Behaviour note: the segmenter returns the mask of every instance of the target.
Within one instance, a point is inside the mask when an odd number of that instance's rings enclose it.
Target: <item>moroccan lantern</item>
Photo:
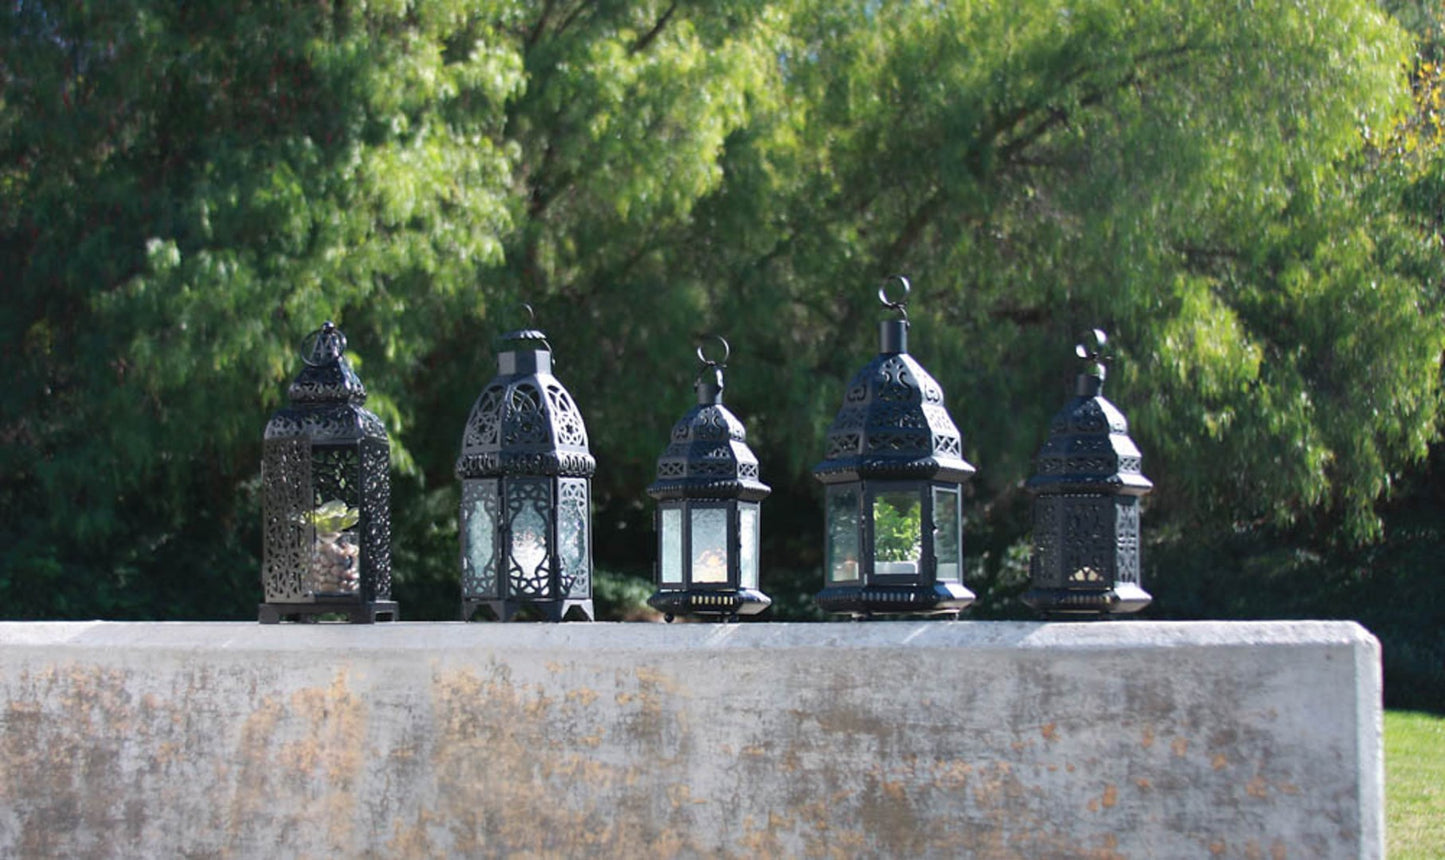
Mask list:
[[[1092,617],[1137,612],[1153,599],[1140,586],[1140,498],[1152,489],[1152,484],[1141,472],[1142,454],[1129,436],[1127,420],[1119,409],[1101,395],[1106,372],[1102,351],[1108,339],[1103,331],[1095,329],[1089,335],[1089,342],[1075,348],[1085,367],[1077,377],[1075,395],[1053,419],[1047,439],[1036,458],[1036,472],[1025,486],[1034,497],[1031,587],[1022,600],[1046,617]]]
[[[771,489],[759,481],[758,460],[747,445],[744,424],[722,403],[723,373],[731,351],[725,339],[717,337],[723,351],[720,360],[709,359],[700,345],[696,353],[704,368],[695,384],[697,403],[673,427],[669,443],[657,463],[657,480],[646,490],[658,503],[659,558],[656,572],[658,591],[647,601],[670,621],[678,615],[708,616],[728,621],[763,611],[772,600],[759,589],[760,504]]]
[[[593,619],[590,486],[595,467],[584,422],[570,394],[553,373],[552,351],[544,333],[531,328],[506,333],[498,359],[498,372],[478,396],[467,422],[455,471],[462,482],[461,520],[462,618],[468,620],[484,605],[501,621],[511,620],[523,607],[532,607],[550,621],[561,621],[575,608],[588,620]]]
[[[909,281],[899,275],[878,290],[883,306],[898,311],[898,318],[881,322],[879,354],[851,379],[841,408],[827,432],[827,457],[812,470],[825,487],[825,584],[815,601],[826,611],[864,617],[879,614],[954,614],[971,604],[975,596],[963,585],[962,524],[962,486],[976,470],[962,458],[962,439],[944,404],[944,393],[936,381],[907,351]],[[896,301],[887,292],[893,282],[902,287]]]
[[[367,392],[344,355],[347,343],[344,334],[329,321],[305,339],[302,354],[304,366],[288,391],[290,404],[273,414],[265,429],[262,471],[264,537],[262,571],[264,601],[259,608],[259,621],[313,620],[339,613],[355,624],[398,619],[398,606],[390,598],[389,441],[382,420],[363,407]]]

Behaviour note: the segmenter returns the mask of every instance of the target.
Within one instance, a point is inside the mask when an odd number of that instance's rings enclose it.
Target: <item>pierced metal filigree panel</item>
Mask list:
[[[588,448],[588,440],[584,422],[570,396],[560,384],[547,384],[546,390],[552,413],[552,420],[556,436],[556,444],[566,446],[584,448]]]
[[[1140,584],[1140,509],[1136,498],[1130,497],[1118,498],[1116,536],[1117,556],[1117,582]]]
[[[267,441],[264,446],[262,467],[263,505],[263,549],[262,576],[265,601],[296,603],[311,599],[307,572],[310,566],[314,532],[305,516],[312,508],[311,456],[309,443],[304,439],[279,439]]]
[[[361,444],[361,472],[363,513],[362,520],[363,532],[362,553],[363,574],[362,581],[364,600],[389,600],[392,574],[389,463],[389,444],[383,439],[370,439]]]

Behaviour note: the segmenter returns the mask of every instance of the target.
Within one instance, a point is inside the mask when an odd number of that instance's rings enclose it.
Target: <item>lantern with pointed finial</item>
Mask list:
[[[719,359],[709,359],[701,345],[696,351],[704,370],[695,384],[697,403],[673,428],[670,442],[657,463],[657,479],[646,491],[658,501],[657,528],[659,536],[658,591],[647,601],[670,621],[677,615],[712,616],[726,621],[763,611],[772,600],[759,589],[759,547],[760,505],[771,489],[759,481],[758,461],[746,443],[744,424],[722,403],[723,373],[731,350],[725,338],[717,337],[723,351]]]
[[[595,470],[584,422],[570,394],[553,374],[552,352],[544,332],[530,328],[504,334],[498,373],[480,393],[467,422],[456,471],[463,484],[460,516],[463,620],[470,619],[479,607],[487,606],[499,620],[510,620],[524,607],[533,607],[549,620],[561,621],[575,608],[588,620],[593,617],[590,494],[590,479]]]
[[[876,614],[955,614],[973,601],[974,596],[963,584],[961,485],[976,471],[962,456],[962,439],[944,404],[944,393],[936,381],[907,351],[909,281],[898,275],[878,289],[879,300],[900,317],[880,323],[880,353],[851,379],[843,405],[829,429],[827,456],[813,471],[825,486],[825,587],[815,598],[826,611],[864,617]],[[887,292],[893,283],[902,288],[896,301]]]
[[[1047,617],[1089,617],[1136,612],[1152,600],[1140,585],[1140,499],[1153,485],[1141,472],[1141,453],[1129,436],[1126,417],[1101,394],[1106,373],[1103,352],[1108,337],[1095,328],[1075,350],[1085,366],[1077,378],[1075,395],[1053,419],[1048,438],[1037,456],[1036,473],[1025,485],[1034,498],[1031,587],[1022,600]]]
[[[262,578],[265,602],[258,609],[261,623],[276,623],[284,619],[310,620],[339,613],[355,624],[397,619],[397,604],[390,599],[389,441],[381,419],[363,407],[366,391],[345,356],[346,337],[329,321],[307,337],[302,354],[304,366],[288,390],[290,405],[274,413],[265,429],[262,474],[264,536]]]

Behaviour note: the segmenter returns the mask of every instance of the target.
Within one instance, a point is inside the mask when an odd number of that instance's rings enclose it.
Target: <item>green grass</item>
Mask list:
[[[1395,860],[1438,860],[1445,857],[1445,717],[1422,713],[1402,711],[1386,711],[1384,723],[1386,782],[1386,830],[1387,856]]]

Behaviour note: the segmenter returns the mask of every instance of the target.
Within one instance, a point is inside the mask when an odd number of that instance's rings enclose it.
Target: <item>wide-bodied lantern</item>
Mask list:
[[[498,360],[499,372],[481,392],[468,418],[456,471],[463,484],[460,516],[463,620],[470,618],[480,606],[488,606],[499,620],[511,620],[522,607],[533,606],[547,619],[560,622],[575,607],[589,620],[593,617],[591,544],[590,481],[595,469],[584,422],[570,394],[552,372],[552,352],[544,333],[533,328],[506,333]]]
[[[363,407],[367,392],[345,357],[346,337],[329,321],[308,337],[302,351],[304,366],[288,391],[290,404],[274,413],[265,429],[262,472],[264,538],[262,570],[264,601],[258,609],[261,623],[275,623],[285,619],[314,620],[324,615],[343,614],[354,624],[397,619],[397,604],[390,600],[389,442],[382,420]]]
[[[1137,612],[1153,599],[1140,586],[1140,497],[1152,490],[1152,484],[1141,472],[1142,454],[1128,435],[1127,418],[1101,394],[1106,372],[1101,352],[1108,339],[1102,330],[1092,330],[1089,343],[1077,346],[1076,354],[1086,364],[1076,381],[1075,395],[1053,419],[1047,439],[1036,458],[1036,473],[1025,486],[1034,497],[1031,587],[1022,601],[1048,617],[1086,617]]]
[[[903,292],[898,301],[890,300],[887,283],[878,293],[885,306],[899,311],[899,318],[880,323],[880,353],[851,379],[841,408],[827,433],[827,456],[813,471],[825,486],[825,585],[815,599],[825,611],[863,616],[886,613],[955,613],[972,603],[974,596],[963,584],[961,486],[976,470],[962,458],[962,439],[944,404],[944,392],[931,375],[907,353],[907,279],[895,277]]]
[[[709,360],[700,346],[696,353],[705,366],[695,385],[698,403],[673,427],[669,444],[657,462],[657,480],[646,490],[658,503],[659,560],[657,566],[657,592],[647,601],[670,621],[677,615],[715,616],[727,620],[758,613],[772,602],[759,588],[760,503],[771,489],[759,481],[758,461],[746,443],[744,424],[722,403],[723,371],[730,351],[726,341],[719,337],[723,352],[721,360]]]

